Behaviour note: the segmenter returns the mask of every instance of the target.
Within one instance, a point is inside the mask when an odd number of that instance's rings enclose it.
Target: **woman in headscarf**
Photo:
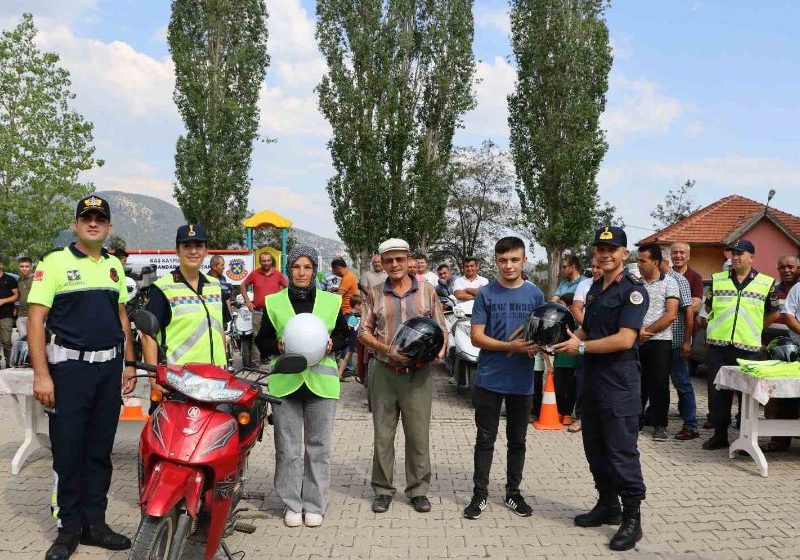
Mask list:
[[[349,332],[347,322],[341,312],[341,296],[317,289],[315,281],[318,267],[318,255],[312,247],[301,246],[293,249],[287,259],[289,283],[287,288],[265,298],[265,311],[257,341],[262,356],[283,354],[283,336],[286,325],[296,314],[311,313],[323,320],[329,335],[327,352],[322,361],[299,374],[285,374],[275,373],[269,377],[269,390],[272,395],[282,399],[283,404],[273,407],[273,415],[276,453],[275,488],[285,507],[284,521],[287,526],[294,527],[304,524],[309,527],[321,526],[325,514],[330,483],[330,466],[331,438],[336,405],[339,395],[339,380],[337,367],[333,356],[346,346]]]

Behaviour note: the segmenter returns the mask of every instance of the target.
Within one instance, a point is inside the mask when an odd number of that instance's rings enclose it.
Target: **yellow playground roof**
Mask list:
[[[290,228],[292,224],[291,220],[275,212],[268,210],[262,210],[248,217],[242,221],[243,226],[250,228],[260,228],[269,226],[276,228]]]

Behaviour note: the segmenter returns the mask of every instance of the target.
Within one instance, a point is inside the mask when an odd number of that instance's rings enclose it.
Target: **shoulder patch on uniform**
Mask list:
[[[643,303],[644,299],[643,294],[638,291],[632,291],[629,296],[629,299],[631,303],[635,305],[639,305]]]
[[[634,273],[629,270],[626,270],[626,277],[633,283],[637,285],[643,285],[643,279],[639,276],[635,275]]]
[[[43,260],[48,256],[53,253],[61,251],[65,248],[63,247],[57,247],[48,251],[41,256],[39,260]]]

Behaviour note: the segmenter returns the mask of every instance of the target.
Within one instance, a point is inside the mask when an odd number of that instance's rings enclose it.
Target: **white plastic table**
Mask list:
[[[12,475],[18,475],[23,464],[32,453],[41,448],[50,448],[48,425],[48,419],[41,405],[33,396],[33,370],[29,368],[10,368],[0,370],[0,395],[10,395],[17,404],[15,408],[19,422],[24,430],[24,440],[13,457],[11,465]]]
[[[49,420],[41,404],[33,397],[33,370],[29,368],[8,368],[0,370],[0,395],[9,395],[16,403],[15,411],[20,425],[24,431],[24,439],[14,456],[11,463],[11,470],[13,475],[18,475],[26,460],[37,450],[43,448],[50,449],[49,430]],[[142,408],[142,414],[131,420],[124,415],[120,417],[121,422],[118,431],[131,431],[138,435],[143,425],[145,409]],[[126,403],[141,407],[150,401],[135,397],[147,391],[147,383],[139,383],[130,399],[126,398]],[[132,425],[129,430],[123,426]]]
[[[781,419],[759,419],[759,404],[764,405],[772,398],[800,398],[800,378],[758,378],[745,374],[737,366],[723,366],[717,374],[714,381],[717,388],[741,391],[742,395],[740,435],[729,447],[729,457],[733,458],[736,451],[743,451],[749,454],[754,460],[762,477],[768,477],[768,464],[765,456],[758,443],[758,436],[800,436],[800,419],[791,420]]]

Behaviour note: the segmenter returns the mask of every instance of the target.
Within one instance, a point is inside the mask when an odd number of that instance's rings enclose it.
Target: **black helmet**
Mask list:
[[[569,337],[567,329],[573,332],[576,330],[576,323],[571,313],[565,306],[551,302],[539,306],[532,312],[527,325],[526,339],[537,344],[544,352],[552,354],[549,350],[550,346],[566,341]]]
[[[27,367],[31,365],[29,354],[28,343],[26,337],[22,337],[14,342],[11,352],[10,359],[10,367]]]
[[[766,351],[767,357],[773,360],[777,360],[789,362],[797,361],[800,356],[800,345],[794,340],[786,336],[781,336],[772,340],[768,345]]]
[[[396,332],[391,343],[391,352],[408,357],[415,364],[423,364],[431,362],[436,358],[444,343],[444,335],[442,329],[434,320],[424,317],[415,317],[402,324]]]

